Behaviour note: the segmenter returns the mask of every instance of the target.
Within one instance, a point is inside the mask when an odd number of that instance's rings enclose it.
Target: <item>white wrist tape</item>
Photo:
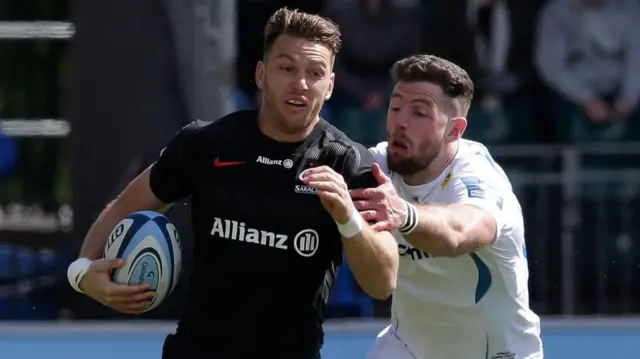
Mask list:
[[[67,277],[70,284],[77,292],[83,293],[79,286],[80,281],[84,276],[88,270],[93,261],[87,258],[80,258],[75,261],[69,265],[67,272]]]
[[[342,224],[336,222],[338,229],[340,233],[343,237],[348,238],[354,237],[363,231],[364,221],[361,216],[357,210],[354,210],[346,223]]]
[[[410,234],[418,226],[419,220],[418,213],[416,207],[412,204],[406,201],[405,200],[407,215],[403,224],[399,229],[400,232],[404,234]]]

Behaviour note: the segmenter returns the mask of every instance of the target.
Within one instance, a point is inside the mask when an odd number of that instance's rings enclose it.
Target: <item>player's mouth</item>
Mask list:
[[[409,147],[408,143],[402,140],[392,140],[390,144],[393,149],[402,150],[402,151],[406,151],[410,148]]]
[[[290,99],[286,101],[285,102],[286,106],[296,111],[302,110],[306,108],[308,104],[305,100],[301,99]]]

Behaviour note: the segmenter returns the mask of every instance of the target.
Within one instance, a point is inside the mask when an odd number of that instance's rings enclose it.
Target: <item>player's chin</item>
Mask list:
[[[281,107],[281,110],[285,115],[290,116],[300,116],[304,117],[306,113],[307,116],[310,111],[311,105],[307,103],[303,104],[294,104],[296,105],[286,102],[284,102]]]
[[[289,132],[293,133],[297,133],[306,130],[313,120],[309,112],[305,113],[290,115],[285,115],[284,118],[285,124]]]

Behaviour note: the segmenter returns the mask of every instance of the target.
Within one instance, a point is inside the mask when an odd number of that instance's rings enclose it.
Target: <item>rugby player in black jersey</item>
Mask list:
[[[141,286],[120,285],[110,281],[108,271],[123,263],[99,259],[110,231],[124,216],[139,210],[159,210],[169,204],[191,198],[194,238],[194,268],[176,333],[168,336],[163,349],[163,358],[318,358],[323,339],[322,327],[325,305],[344,253],[356,279],[363,289],[375,298],[387,298],[395,288],[398,260],[396,243],[390,232],[373,232],[353,206],[348,189],[378,186],[371,169],[373,158],[369,152],[319,117],[320,109],[331,94],[334,82],[333,63],[340,46],[340,34],[336,25],[317,15],[281,9],[270,18],[265,29],[264,58],[256,67],[256,83],[263,93],[260,112],[244,111],[233,113],[209,124],[196,122],[182,129],[165,148],[157,161],[134,180],[101,214],[86,237],[79,257],[93,261],[76,286],[90,297],[121,312],[134,313],[145,306],[151,295]]]

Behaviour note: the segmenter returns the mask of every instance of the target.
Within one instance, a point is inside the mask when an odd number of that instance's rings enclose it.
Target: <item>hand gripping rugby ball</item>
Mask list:
[[[177,283],[182,269],[182,250],[178,233],[174,225],[162,214],[150,211],[143,211],[133,213],[118,223],[111,233],[104,251],[104,259],[121,259],[125,260],[125,265],[112,271],[112,280],[118,283],[127,284],[150,284],[156,295],[149,306],[145,308],[140,312],[146,312],[155,308],[170,295]]]

